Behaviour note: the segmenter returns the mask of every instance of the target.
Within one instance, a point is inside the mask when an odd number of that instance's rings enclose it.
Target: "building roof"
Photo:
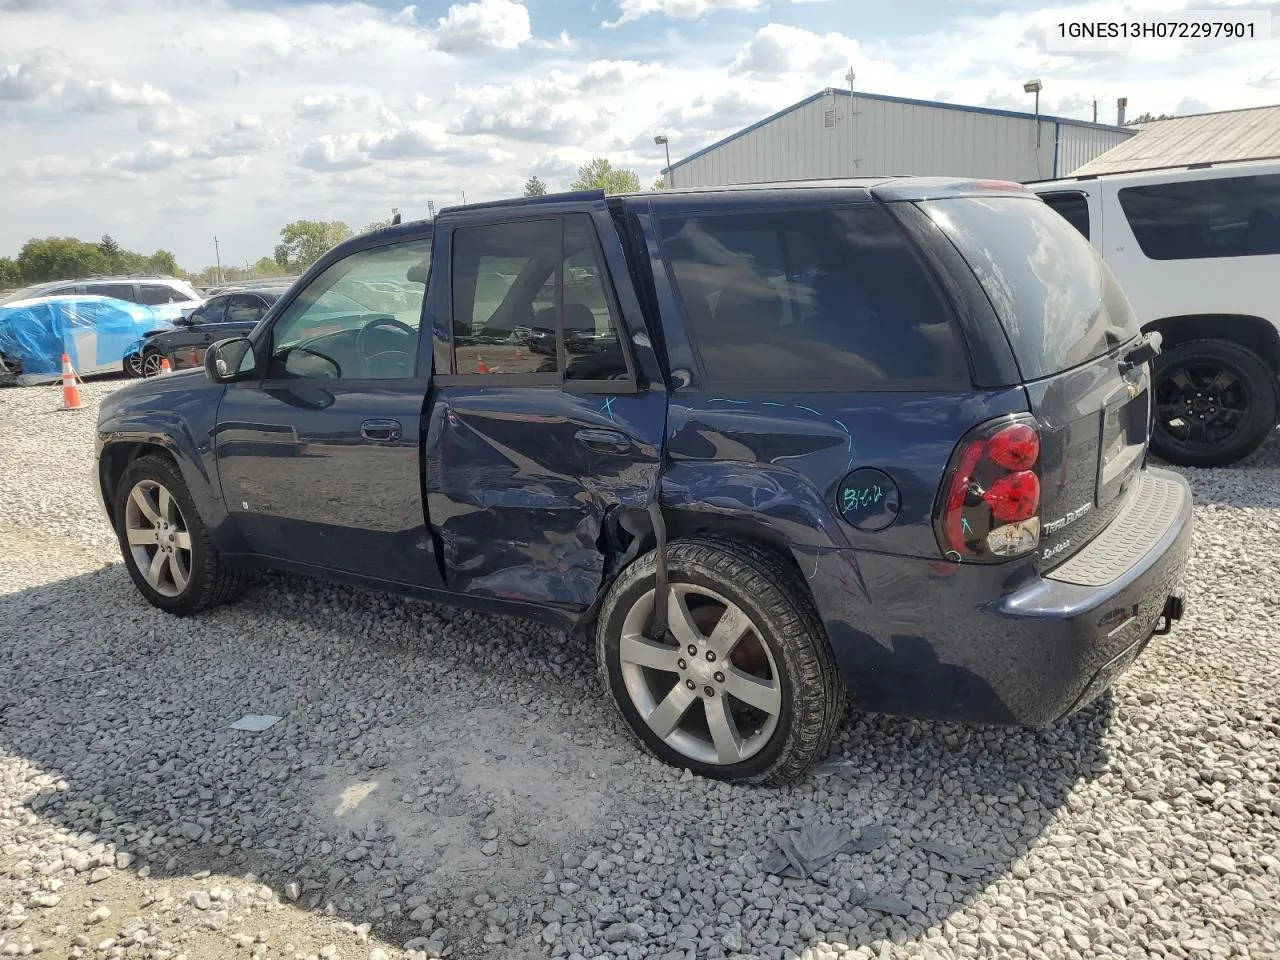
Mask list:
[[[1137,134],[1073,171],[1073,177],[1212,163],[1275,158],[1280,156],[1280,104],[1263,107],[1176,117],[1136,125]]]
[[[672,163],[669,168],[663,168],[661,172],[665,174],[753,131],[781,117],[828,95],[850,97],[850,91],[842,88],[826,88],[691,154]],[[935,101],[855,91],[856,98],[884,102],[951,110],[1035,121],[1036,114],[996,108],[974,106],[940,101]],[[1089,128],[1128,132],[1130,128],[1044,114],[1039,114],[1039,121]]]

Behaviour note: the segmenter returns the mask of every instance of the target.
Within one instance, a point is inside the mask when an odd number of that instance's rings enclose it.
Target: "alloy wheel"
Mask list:
[[[155,480],[141,480],[132,487],[126,506],[124,520],[128,545],[134,562],[148,584],[163,597],[178,597],[186,588],[191,576],[191,536],[178,505],[168,489]]]
[[[154,377],[160,374],[163,361],[161,355],[154,353],[147,353],[142,360],[142,376],[147,378]]]
[[[1172,442],[1185,447],[1214,446],[1228,442],[1246,426],[1251,400],[1244,376],[1229,365],[1217,360],[1189,360],[1158,372],[1154,392],[1156,426],[1167,434]]]
[[[631,703],[652,732],[684,757],[707,764],[728,765],[748,760],[767,745],[776,729],[783,704],[781,676],[772,653],[746,611],[709,588],[690,584],[671,584],[668,605],[669,637],[663,642],[649,637],[655,600],[654,590],[642,595],[625,616],[619,646],[621,675]]]

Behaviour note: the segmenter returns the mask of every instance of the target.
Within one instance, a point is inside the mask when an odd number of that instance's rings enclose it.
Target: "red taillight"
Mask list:
[[[1040,481],[1033,469],[1040,454],[1039,436],[1034,427],[1023,421],[979,428],[967,436],[953,457],[938,522],[939,541],[948,560],[996,560],[1025,553],[1035,548],[1039,540]]]
[[[1038,479],[1034,473],[1028,470],[1022,470],[999,478],[984,492],[983,499],[990,508],[994,518],[1002,523],[1007,523],[1026,520],[1035,515],[1039,507],[1040,487]]]
[[[1016,471],[1029,470],[1035,463],[1039,456],[1039,437],[1035,430],[1025,423],[1016,423],[1004,428],[987,440],[987,454],[994,463],[1007,470]]]

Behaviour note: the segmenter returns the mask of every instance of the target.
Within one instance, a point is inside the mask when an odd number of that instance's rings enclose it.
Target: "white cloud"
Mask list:
[[[858,41],[838,33],[820,35],[798,28],[776,23],[770,23],[760,28],[731,64],[731,72],[764,78],[791,73],[806,74],[816,78],[828,77],[860,60],[860,46]]]
[[[439,18],[435,34],[437,47],[443,51],[451,53],[466,53],[494,49],[515,49],[531,37],[531,23],[529,13],[524,5],[514,0],[475,0],[475,2],[450,5],[446,16]]]
[[[294,115],[299,119],[305,121],[331,121],[346,111],[351,107],[351,101],[348,97],[337,95],[307,95],[295,101],[293,108]]]
[[[619,15],[616,20],[601,24],[606,27],[614,27],[654,14],[661,14],[670,18],[689,19],[700,17],[719,10],[754,10],[762,5],[763,0],[618,0]]]
[[[272,143],[272,133],[258,116],[251,114],[244,114],[227,126],[200,140],[195,155],[208,158],[228,156],[237,156],[255,153],[265,149]]]
[[[183,166],[180,172],[181,179],[188,183],[209,183],[237,179],[245,174],[252,164],[252,158],[245,156],[222,156],[205,161],[189,163]]]
[[[81,100],[84,109],[97,112],[120,108],[168,106],[173,102],[169,94],[146,83],[136,87],[131,87],[114,80],[98,81],[91,80],[84,83]]]
[[[168,105],[173,101],[168,93],[147,83],[131,85],[112,78],[101,79],[94,68],[75,63],[64,51],[47,47],[28,50],[19,62],[5,65],[0,70],[0,100],[24,102],[54,100],[64,100],[76,108],[90,112],[108,112],[119,109],[156,107]]]

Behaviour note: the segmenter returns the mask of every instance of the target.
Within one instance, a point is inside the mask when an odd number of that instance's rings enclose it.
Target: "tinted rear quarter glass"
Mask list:
[[[1088,205],[1087,199],[1083,194],[1075,192],[1041,194],[1041,199],[1065,219],[1086,238],[1090,238],[1090,229]]]
[[[921,202],[920,207],[940,226],[972,268],[1005,329],[1024,380],[1040,379],[1087,362],[1138,336],[1138,322],[1118,283],[1088,241],[1062,217],[1036,198],[997,197],[989,198],[950,198]]]
[[[1143,252],[1149,259],[1164,260],[1238,257],[1280,254],[1280,174],[1181,181],[1123,188],[1118,191],[1119,203]]]
[[[688,331],[708,381],[852,387],[958,387],[969,383],[966,354],[945,302],[900,227],[879,203],[833,208],[674,216],[661,220],[664,257],[682,301]]]

